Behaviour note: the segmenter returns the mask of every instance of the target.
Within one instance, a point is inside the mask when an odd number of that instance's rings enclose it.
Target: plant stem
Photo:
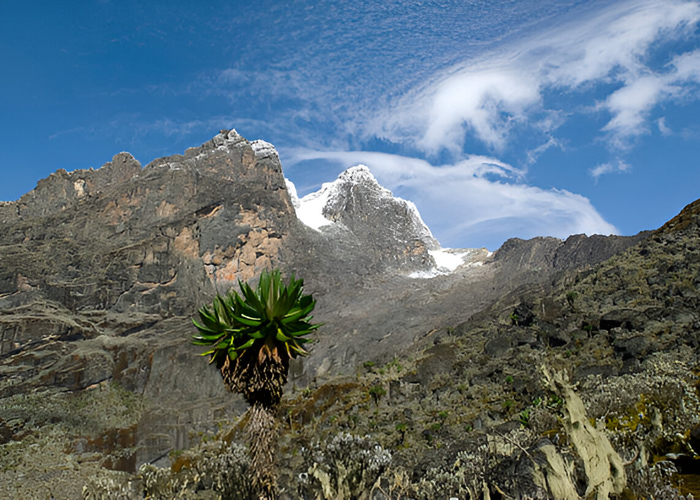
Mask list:
[[[260,500],[277,500],[277,489],[276,480],[277,474],[275,460],[278,432],[274,409],[266,406],[256,401],[250,409],[250,417],[247,427],[247,436],[249,441],[252,479],[253,490],[259,495]]]

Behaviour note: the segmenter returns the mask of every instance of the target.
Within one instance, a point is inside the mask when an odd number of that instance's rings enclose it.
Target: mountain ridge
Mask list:
[[[244,412],[243,400],[226,395],[216,373],[204,364],[190,344],[191,318],[198,307],[240,280],[252,279],[260,270],[273,266],[296,271],[317,299],[316,319],[325,324],[309,357],[290,366],[290,387],[316,386],[339,375],[352,375],[367,362],[382,363],[450,336],[451,327],[503,296],[527,284],[544,285],[565,270],[592,266],[645,237],[571,237],[564,242],[554,239],[514,240],[490,257],[485,250],[471,257],[478,265],[457,267],[453,272],[426,279],[412,278],[410,273],[431,271],[437,265],[409,207],[385,196],[379,211],[372,204],[377,187],[353,184],[327,214],[347,227],[312,229],[297,218],[275,149],[263,141],[248,142],[235,131],[222,131],[210,141],[181,155],[157,159],[144,168],[132,157],[122,152],[100,170],[60,171],[37,184],[37,189],[0,207],[0,397],[4,403],[37,391],[84,396],[95,387],[117,384],[142,407],[135,421],[129,421],[129,438],[119,444],[99,448],[101,465],[129,471],[191,444],[191,433],[211,431],[220,423]],[[395,214],[393,226],[410,230],[386,231],[385,208]]]

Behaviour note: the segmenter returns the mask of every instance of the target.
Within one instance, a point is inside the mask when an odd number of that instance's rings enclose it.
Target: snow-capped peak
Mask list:
[[[294,184],[286,179],[288,192],[298,218],[307,226],[323,233],[335,225],[341,232],[333,235],[337,238],[347,233],[367,247],[368,252],[378,252],[386,258],[406,262],[406,266],[413,267],[414,271],[407,275],[412,278],[429,278],[450,273],[461,267],[480,266],[486,258],[485,249],[442,249],[412,202],[393,196],[392,192],[380,185],[367,166],[357,165],[341,173],[335,181],[322,184],[321,189],[299,199]]]
[[[326,217],[331,210],[337,211],[345,208],[341,200],[341,194],[350,192],[353,187],[361,185],[366,187],[376,193],[377,199],[391,200],[404,206],[414,224],[418,237],[433,247],[438,246],[429,229],[422,219],[416,207],[412,202],[393,196],[392,192],[380,185],[367,166],[361,164],[349,168],[340,174],[335,181],[322,184],[321,190],[309,194],[300,199],[296,195],[296,190],[292,182],[287,180],[288,186],[291,185],[294,193],[292,200],[296,210],[297,216],[303,223],[312,228],[318,230],[322,227],[331,225],[335,222]],[[298,201],[298,207],[294,202],[295,197]]]
[[[366,165],[360,164],[349,168],[340,174],[338,178],[333,184],[349,184],[353,185],[362,184],[368,185],[379,188],[386,196],[393,196],[391,192],[380,185],[370,170]]]

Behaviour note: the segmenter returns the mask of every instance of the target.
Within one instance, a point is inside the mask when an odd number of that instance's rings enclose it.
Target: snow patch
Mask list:
[[[449,274],[467,262],[465,258],[472,252],[460,250],[459,251],[448,248],[441,248],[436,250],[429,250],[428,252],[433,258],[436,264],[435,268],[425,271],[417,271],[409,274],[408,278],[423,279],[427,279],[442,275]]]
[[[483,266],[484,262],[492,253],[484,249],[458,249],[443,248],[436,250],[428,250],[437,265],[428,271],[417,271],[408,275],[409,278],[420,279],[428,279],[443,275],[449,274],[460,268],[473,268]]]
[[[448,273],[438,271],[437,268],[432,268],[431,270],[425,271],[417,271],[412,273],[408,275],[409,278],[416,279],[430,279],[441,275],[448,274]]]
[[[292,181],[285,179],[287,189],[298,219],[307,226],[317,230],[324,226],[334,224],[323,216],[323,209],[332,193],[338,192],[335,183],[324,183],[318,192],[310,193],[299,200],[295,186]]]
[[[379,188],[382,194],[388,197],[393,197],[393,194],[387,189],[381,186],[366,165],[360,164],[349,168],[340,174],[337,180],[332,183],[335,184],[339,184],[343,183],[348,184],[372,184]]]
[[[440,249],[438,250],[430,250],[429,253],[434,259],[438,270],[446,272],[451,272],[464,263],[464,258],[469,252],[457,252],[450,249]]]
[[[314,193],[308,195],[299,200],[300,204],[297,214],[298,218],[305,224],[313,229],[318,230],[324,226],[332,225],[333,221],[326,219],[323,214],[323,209],[326,205],[331,194],[331,190],[327,188],[330,186],[324,183],[321,191]]]
[[[299,200],[296,188],[293,182],[286,178],[285,179],[285,184],[291,201],[295,211],[298,211],[300,204],[300,200]]]

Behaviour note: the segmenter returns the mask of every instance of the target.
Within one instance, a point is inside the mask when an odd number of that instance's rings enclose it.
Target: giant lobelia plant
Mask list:
[[[193,338],[193,344],[212,347],[201,355],[210,357],[210,363],[215,363],[221,373],[225,385],[230,391],[242,394],[251,406],[247,432],[250,449],[252,485],[261,499],[276,499],[276,477],[275,456],[278,434],[276,415],[288,374],[289,360],[308,353],[302,346],[312,340],[307,336],[320,325],[312,325],[310,314],[315,305],[312,295],[303,295],[303,281],[292,274],[287,285],[283,281],[280,271],[262,271],[256,289],[249,284],[239,281],[240,293],[231,290],[224,297],[217,295],[211,306],[204,306],[198,311],[201,322],[192,320],[199,332]]]

